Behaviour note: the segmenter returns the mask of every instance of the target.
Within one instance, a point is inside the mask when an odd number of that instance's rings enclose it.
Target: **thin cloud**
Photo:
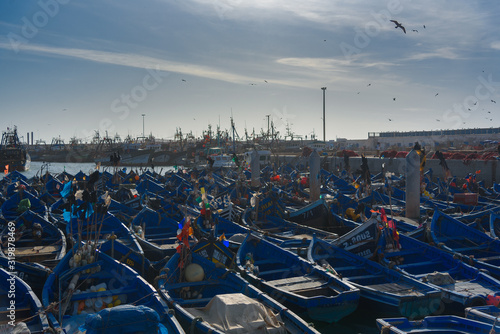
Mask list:
[[[326,70],[330,71],[347,72],[345,66],[349,65],[350,61],[346,60],[340,60],[328,58],[282,58],[277,60],[276,62],[284,65],[304,68],[317,70],[322,71]]]
[[[187,63],[182,63],[141,55],[126,53],[119,53],[84,49],[51,47],[38,45],[26,44],[19,46],[20,51],[49,55],[66,57],[86,60],[101,63],[135,68],[152,69],[169,72],[173,72],[239,84],[247,84],[251,82],[261,81],[262,79],[223,71],[213,68]],[[273,83],[291,86],[298,86],[303,87],[302,85],[298,85],[291,81],[283,80],[274,80]],[[0,48],[10,50],[11,46],[7,43],[0,42]]]
[[[429,52],[419,53],[409,57],[408,59],[411,60],[424,60],[434,58],[439,58],[452,60],[463,59],[465,58],[461,56],[452,48],[446,47],[448,48],[439,48],[432,52]]]
[[[494,41],[496,42],[492,42],[490,45],[491,48],[496,50],[500,50],[500,41]]]

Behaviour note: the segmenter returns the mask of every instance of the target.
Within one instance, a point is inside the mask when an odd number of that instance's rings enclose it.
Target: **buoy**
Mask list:
[[[186,268],[185,273],[186,281],[191,282],[198,282],[204,279],[204,272],[203,268],[199,265],[195,263],[190,263]]]
[[[96,311],[100,311],[103,307],[103,302],[101,298],[96,298],[95,303],[94,301],[94,306],[96,310]]]

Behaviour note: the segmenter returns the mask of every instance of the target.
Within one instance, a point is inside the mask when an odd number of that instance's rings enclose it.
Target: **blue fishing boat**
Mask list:
[[[273,296],[278,296],[285,306],[290,308],[300,315],[304,314],[312,319],[329,323],[336,322],[350,314],[357,308],[360,295],[359,289],[303,259],[299,256],[253,234],[248,234],[237,252],[236,262],[237,266],[242,275],[261,290]]]
[[[51,330],[47,318],[43,312],[42,305],[39,299],[32,290],[28,284],[18,277],[11,273],[5,270],[0,268],[0,295],[4,296],[0,298],[0,332],[5,333],[11,333],[15,332],[20,333],[46,333]]]
[[[58,261],[64,257],[66,253],[66,238],[61,230],[39,215],[31,210],[27,210],[14,220],[3,227],[0,233],[0,238],[1,242],[0,249],[0,256],[7,257],[9,244],[15,245],[15,260],[22,262],[35,262],[52,264]],[[13,237],[15,240],[11,241]]]
[[[441,291],[436,288],[398,272],[371,261],[335,246],[321,239],[314,238],[308,250],[308,260],[321,266],[326,270],[331,271],[357,288],[361,291],[360,307],[365,306],[376,308],[383,308],[388,312],[413,319],[420,318],[433,314],[440,309],[441,301]]]
[[[500,292],[500,281],[474,267],[470,266],[454,257],[453,255],[438,248],[402,234],[399,237],[400,251],[384,252],[384,257],[381,263],[405,274],[439,288],[443,293],[443,307],[455,311],[462,312],[465,307],[485,305],[489,295],[493,296]]]
[[[18,189],[20,190],[16,192],[5,201],[2,205],[0,209],[2,214],[4,218],[10,221],[14,220],[24,212],[28,209],[44,217],[47,215],[47,208],[45,203],[41,201],[38,197],[22,189]]]
[[[433,242],[437,245],[461,258],[464,261],[481,269],[486,269],[493,277],[500,278],[500,241],[492,238],[481,231],[472,227],[466,225],[448,215],[436,210],[434,213],[431,223],[430,230]]]
[[[82,244],[76,246],[65,256],[54,270],[45,283],[42,295],[43,307],[53,310],[47,314],[51,326],[56,330],[63,330],[67,333],[74,333],[83,325],[89,326],[89,318],[93,319],[95,314],[105,309],[111,312],[116,306],[125,305],[145,306],[155,311],[159,317],[160,321],[167,329],[169,333],[183,333],[182,329],[167,305],[153,287],[148,283],[136,272],[129,267],[96,250],[94,244]],[[107,326],[132,326],[144,321],[144,328],[149,320],[130,316],[128,318],[122,317],[119,323],[104,323],[101,331],[106,332]]]
[[[137,240],[144,250],[146,257],[153,261],[157,261],[162,259],[166,256],[172,256],[176,251],[178,244],[177,231],[179,228],[179,222],[171,218],[166,214],[159,211],[155,211],[148,207],[144,207],[133,219],[130,226],[131,231],[137,236]]]
[[[142,254],[143,251],[136,238],[128,228],[117,218],[113,215],[107,212],[94,212],[86,218],[81,219],[81,218],[72,217],[66,228],[66,234],[72,241],[73,245],[83,241],[88,241],[102,243],[110,239],[116,239],[134,251]]]
[[[0,267],[14,274],[28,284],[39,298],[42,294],[43,287],[46,280],[52,271],[49,267],[44,266],[38,263],[26,263],[8,259],[0,256]]]
[[[498,300],[495,300],[497,306],[493,305],[488,305],[472,307],[466,308],[465,313],[465,318],[470,319],[483,322],[500,328],[499,320],[500,314],[500,308],[498,308]]]
[[[187,332],[194,333],[227,333],[231,332],[246,333],[319,333],[296,315],[281,304],[252,286],[238,274],[227,270],[224,266],[228,255],[220,256],[229,252],[220,244],[215,246],[216,252],[210,254],[207,247],[214,243],[203,243],[196,252],[187,253],[183,251],[174,255],[161,272],[161,277],[158,282],[160,292],[175,311],[176,315]]]
[[[299,223],[291,221],[278,216],[269,215],[259,219],[254,219],[253,211],[247,209],[243,214],[241,220],[243,225],[244,225],[256,232],[271,236],[277,239],[285,240],[296,239],[302,239],[305,235],[310,239],[314,233],[319,238],[329,240],[333,240],[338,238],[337,233],[330,232]]]
[[[486,323],[457,316],[445,315],[440,316],[429,316],[421,320],[417,320],[411,321],[406,318],[397,318],[377,319],[377,324],[382,334],[395,333],[393,334],[417,333],[421,334],[428,333],[467,334],[482,334],[497,333],[500,328]]]

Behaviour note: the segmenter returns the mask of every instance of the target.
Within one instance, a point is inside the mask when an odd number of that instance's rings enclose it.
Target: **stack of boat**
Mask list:
[[[398,186],[404,178],[373,176],[378,185],[367,195],[347,174],[335,175],[322,169],[317,178],[321,181],[320,196],[314,200],[307,175],[290,166],[283,166],[275,170],[265,167],[257,176],[247,169],[173,170],[161,175],[156,173],[120,170],[113,174],[104,172],[53,175],[47,174],[28,179],[19,172],[12,172],[2,179],[0,239],[1,290],[7,293],[15,286],[16,324],[35,333],[51,329],[67,332],[114,333],[125,327],[149,333],[169,332],[292,333],[318,332],[309,322],[322,326],[343,321],[351,315],[373,310],[383,316],[376,322],[384,333],[421,332],[449,326],[468,328],[470,332],[497,329],[497,310],[485,305],[498,305],[500,300],[500,245],[497,239],[500,221],[495,187],[483,192],[474,206],[453,202],[441,184],[428,181],[425,188],[434,198],[421,198],[421,221],[412,221],[401,216],[405,201],[405,188]],[[9,315],[9,299],[0,303],[0,313]],[[220,321],[223,313],[228,321]]]

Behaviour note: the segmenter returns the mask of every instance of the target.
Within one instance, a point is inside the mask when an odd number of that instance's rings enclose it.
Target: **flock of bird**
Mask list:
[[[403,27],[403,24],[396,20],[390,20],[391,23],[392,21],[395,25],[395,29],[401,29],[406,35],[406,29],[404,25]],[[418,33],[419,31],[416,29],[412,29],[412,32]],[[253,86],[258,85],[255,83],[249,83],[249,85]],[[488,117],[485,118],[491,121],[493,121],[493,119]],[[262,81],[267,84],[268,83],[267,79]],[[368,82],[367,87],[369,87],[373,84],[369,83]],[[495,100],[491,99],[491,102],[496,104]],[[394,120],[392,118],[388,118],[389,122]],[[433,96],[437,97],[440,93],[437,93]],[[392,101],[396,101],[396,97],[393,97]],[[436,122],[440,122],[441,120],[436,118]],[[426,29],[426,25],[422,25],[423,28]],[[183,82],[188,82],[184,79],[182,79]],[[491,111],[487,111],[488,114],[491,114]],[[357,93],[358,95],[362,92],[358,91]],[[328,40],[324,39],[324,43]],[[475,105],[478,103],[476,102],[473,104]],[[467,110],[472,111],[470,108]],[[485,110],[484,107],[483,110]],[[465,124],[465,122],[462,123]]]

